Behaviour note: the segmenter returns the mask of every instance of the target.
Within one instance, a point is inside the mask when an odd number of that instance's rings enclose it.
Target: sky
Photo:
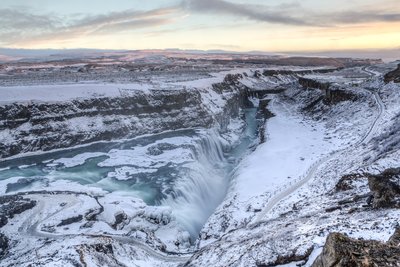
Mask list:
[[[400,0],[270,0],[109,0],[0,0],[0,47],[36,49],[52,48],[57,49],[84,48],[109,49],[165,49],[170,48],[212,50],[283,52],[300,51],[310,52],[315,51],[363,50],[374,49],[400,49]]]

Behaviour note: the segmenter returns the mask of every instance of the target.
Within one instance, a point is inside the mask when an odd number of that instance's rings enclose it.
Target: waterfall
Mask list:
[[[179,174],[173,187],[173,192],[161,201],[160,205],[170,206],[176,219],[191,235],[192,240],[196,239],[199,232],[209,217],[223,200],[228,190],[231,180],[231,176],[235,165],[243,156],[256,139],[257,123],[255,117],[256,109],[246,109],[245,115],[247,126],[241,137],[239,142],[234,147],[225,147],[226,141],[221,136],[217,131],[213,130],[206,131],[201,134],[196,146],[194,148],[194,158],[193,162],[188,163],[181,167]],[[224,153],[224,148],[227,148],[228,152]],[[237,159],[232,162],[231,158]]]
[[[0,170],[2,179],[11,179],[9,184],[16,184],[9,187],[12,192],[31,190],[42,190],[59,181],[69,181],[65,183],[75,188],[76,184],[90,188],[100,188],[105,191],[116,192],[120,195],[140,198],[149,206],[158,205],[170,207],[173,215],[179,225],[190,233],[192,240],[196,239],[199,232],[207,220],[224,198],[231,182],[233,169],[256,138],[257,122],[255,117],[256,109],[248,109],[244,110],[247,126],[244,131],[242,120],[231,121],[228,132],[221,134],[215,129],[192,129],[172,131],[155,135],[145,136],[122,142],[96,143],[86,147],[80,147],[12,160],[7,163],[8,168]],[[25,182],[15,183],[21,178],[27,178]],[[20,163],[31,164],[26,167]]]
[[[223,143],[219,134],[215,131],[209,131],[205,134],[202,134],[195,148],[195,160],[182,166],[179,172],[179,176],[175,182],[173,192],[166,199],[162,200],[161,205],[170,206],[176,219],[191,235],[194,240],[208,218],[224,198],[229,182],[227,171],[229,164],[224,155],[223,148]]]

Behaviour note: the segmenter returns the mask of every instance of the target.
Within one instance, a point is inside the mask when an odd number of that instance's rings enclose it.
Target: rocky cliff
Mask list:
[[[302,77],[300,77],[298,81],[300,85],[304,88],[310,88],[314,89],[327,90],[330,88],[330,84],[328,83],[321,82],[316,80]]]
[[[386,83],[392,82],[392,81],[396,83],[400,83],[400,63],[397,68],[397,69],[387,73],[384,77],[385,84]]]
[[[34,102],[6,104],[0,107],[0,134],[2,141],[0,145],[0,159],[27,152],[43,151],[74,146],[99,141],[133,137],[144,134],[155,133],[168,130],[196,127],[209,127],[215,123],[220,123],[221,128],[225,127],[231,116],[237,116],[239,112],[240,98],[239,90],[228,84],[222,83],[219,88],[199,90],[152,90],[148,92],[136,91],[132,93],[118,97],[107,97],[84,99],[78,99],[62,102]],[[212,109],[208,100],[210,96],[214,97],[224,104],[220,109]]]
[[[392,168],[384,171],[380,174],[367,174],[368,182],[369,187],[371,192],[371,203],[374,208],[400,208],[400,187],[399,183],[400,173],[400,168]]]
[[[338,68],[327,68],[323,69],[303,70],[264,70],[263,73],[266,76],[285,75],[298,75],[315,74],[319,73],[320,74],[328,73],[340,70],[341,69],[343,69],[340,67]]]
[[[272,77],[259,71],[249,71],[249,73],[233,73],[222,76],[220,81],[189,88],[185,86],[172,85],[172,89],[159,90],[155,89],[141,90],[120,89],[119,93],[113,96],[93,95],[57,101],[35,101],[3,102],[0,106],[0,158],[5,158],[27,152],[44,151],[75,146],[100,141],[107,141],[134,137],[140,135],[158,133],[163,131],[187,128],[202,127],[208,128],[217,124],[221,131],[225,130],[231,118],[239,116],[240,107],[245,107],[249,105],[250,91],[266,93],[265,88],[272,88],[269,93],[275,93],[277,86],[295,81],[290,73],[284,73],[278,77]],[[262,97],[256,93],[255,97]],[[115,89],[115,85],[109,84]]]
[[[333,233],[328,236],[327,240],[322,253],[313,264],[312,267],[362,267],[377,266],[381,267],[390,266],[400,266],[400,248],[398,247],[399,243],[399,229],[395,233],[387,243],[383,243],[378,241],[362,240],[358,240],[350,238],[342,234],[337,233]]]
[[[299,77],[298,81],[301,86],[306,89],[317,89],[322,91],[324,95],[323,99],[324,103],[329,104],[336,104],[340,102],[349,100],[351,101],[355,101],[357,97],[353,94],[351,93],[347,90],[341,90],[340,88],[336,88],[329,83],[327,82],[323,82],[313,79],[306,78],[302,77]]]

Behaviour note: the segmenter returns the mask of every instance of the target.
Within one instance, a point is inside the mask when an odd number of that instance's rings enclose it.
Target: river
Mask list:
[[[39,190],[54,190],[54,185],[59,181],[67,181],[73,185],[90,188],[99,188],[107,192],[117,192],[121,194],[141,198],[147,205],[166,206],[171,207],[173,215],[194,240],[204,224],[224,198],[229,187],[233,175],[234,169],[252,145],[257,144],[257,131],[256,108],[242,110],[247,125],[239,138],[232,146],[216,129],[196,129],[180,130],[140,137],[130,140],[115,142],[103,142],[81,147],[17,158],[0,162],[0,180],[5,187],[3,191],[8,194],[24,191]]]

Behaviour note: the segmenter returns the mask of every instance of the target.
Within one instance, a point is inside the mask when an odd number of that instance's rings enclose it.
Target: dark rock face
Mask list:
[[[329,83],[325,83],[315,80],[301,77],[300,76],[298,81],[300,85],[304,88],[310,88],[314,89],[327,90],[330,88],[330,84]]]
[[[237,85],[242,78],[243,80],[243,75],[241,74],[229,74],[227,75],[226,75],[224,79],[224,83],[228,84],[229,85]]]
[[[36,201],[33,201],[29,199],[24,198],[19,195],[13,195],[9,196],[0,196],[0,229],[7,224],[9,218],[13,218],[14,216],[32,208],[36,205]],[[2,233],[0,233],[0,260],[5,256],[8,250],[9,246],[9,238]]]
[[[128,216],[123,212],[121,212],[116,214],[115,215],[115,221],[113,225],[111,226],[115,229],[117,229],[119,225],[121,225],[126,219],[127,221]]]
[[[238,82],[241,77],[244,77],[240,74],[235,75],[227,75],[222,83],[218,83],[211,85],[214,91],[219,94],[226,94],[231,96],[229,97],[223,97],[226,102],[223,113],[216,114],[214,118],[219,124],[222,131],[225,131],[228,125],[231,118],[239,116],[239,108],[247,106],[248,101],[247,97],[244,92],[249,88]]]
[[[264,70],[263,73],[264,76],[270,76],[285,75],[289,75],[304,74],[302,73],[297,73],[293,71],[289,70]],[[310,71],[309,73],[311,73]]]
[[[300,70],[296,71],[290,70],[264,70],[263,75],[266,76],[286,75],[303,75],[316,73],[325,74],[323,73],[328,73],[340,70],[343,68],[327,68],[329,69],[325,69],[305,70]]]
[[[4,226],[8,223],[8,219],[6,215],[2,214],[0,214],[0,228]]]
[[[394,246],[398,246],[397,247],[400,245],[400,228],[397,228],[395,231],[395,232],[390,238],[387,243],[390,245]]]
[[[74,223],[82,221],[83,217],[82,215],[77,215],[79,216],[76,216],[62,220],[57,226],[59,226],[57,227],[69,225]]]
[[[324,97],[323,100],[325,104],[333,104],[333,105],[343,101],[356,101],[357,97],[353,94],[347,91],[342,90],[337,88],[332,88],[331,84],[330,83],[320,82],[321,81],[301,77],[297,80],[301,86],[306,89],[316,89],[320,90],[324,93]]]
[[[400,205],[400,168],[395,169],[387,169],[382,173],[378,175],[367,174],[369,187],[373,195],[372,206],[375,208],[398,208]]]
[[[353,189],[353,187],[352,183],[357,179],[363,178],[363,176],[359,174],[349,174],[341,177],[339,181],[336,185],[335,187],[336,191],[346,191],[352,189]]]
[[[260,99],[258,110],[256,117],[259,122],[258,130],[259,140],[260,138],[260,143],[264,143],[266,138],[264,129],[266,121],[270,118],[274,117],[275,116],[268,108],[268,103],[271,101],[268,99],[262,99],[261,101]]]
[[[4,234],[0,233],[0,259],[2,259],[5,255],[6,254],[9,247],[9,240]]]
[[[328,237],[322,253],[315,261],[311,267],[359,267],[380,266],[378,267],[400,266],[400,247],[394,245],[390,242],[386,243],[387,244],[378,241],[360,240],[353,239],[339,233],[331,233]]]
[[[281,265],[290,264],[288,263],[303,261],[303,262],[307,261],[309,257],[313,250],[313,248],[312,247],[305,251],[307,252],[298,254],[296,250],[291,252],[287,255],[283,256],[279,255],[275,261],[267,263],[256,263],[256,267],[271,267]]]
[[[35,201],[21,197],[23,196],[15,195],[11,195],[13,196],[1,196],[0,199],[0,228],[7,224],[8,222],[8,218],[12,218],[16,215],[21,213],[27,210],[31,209],[36,205],[36,201]]]
[[[345,191],[353,189],[353,182],[364,179],[368,179],[368,185],[371,192],[367,194],[367,205],[376,208],[400,208],[400,168],[393,168],[391,169],[385,169],[382,173],[375,175],[366,173],[364,174],[351,174],[342,176],[338,183],[336,185],[336,192]]]
[[[397,69],[387,73],[386,75],[385,73],[384,79],[385,83],[393,82],[398,83],[400,83],[400,65],[399,63]]]
[[[357,97],[353,94],[347,91],[342,90],[338,89],[329,89],[331,90],[327,90],[327,94],[325,97],[324,102],[328,104],[334,104],[332,105],[339,103],[343,101],[351,101],[353,102],[357,100]]]
[[[103,140],[109,140],[134,136],[151,132],[158,132],[169,129],[185,128],[191,126],[209,126],[213,121],[211,115],[200,105],[201,101],[200,93],[195,91],[179,90],[181,91],[166,91],[154,92],[150,95],[139,93],[132,96],[113,98],[97,98],[58,103],[45,103],[13,104],[0,107],[0,131],[6,131],[13,128],[12,141],[0,144],[0,157],[6,157],[25,152],[40,150],[44,151]],[[151,118],[157,116],[164,119],[154,120],[150,122]],[[196,114],[197,119],[193,121],[192,114]],[[184,120],[185,115],[192,120]]]
[[[77,247],[77,251],[80,256],[80,263],[83,266],[88,266],[93,263],[95,266],[126,266],[122,263],[118,262],[115,258],[113,246],[110,244],[104,244],[98,243],[96,244],[92,244],[82,245]]]

